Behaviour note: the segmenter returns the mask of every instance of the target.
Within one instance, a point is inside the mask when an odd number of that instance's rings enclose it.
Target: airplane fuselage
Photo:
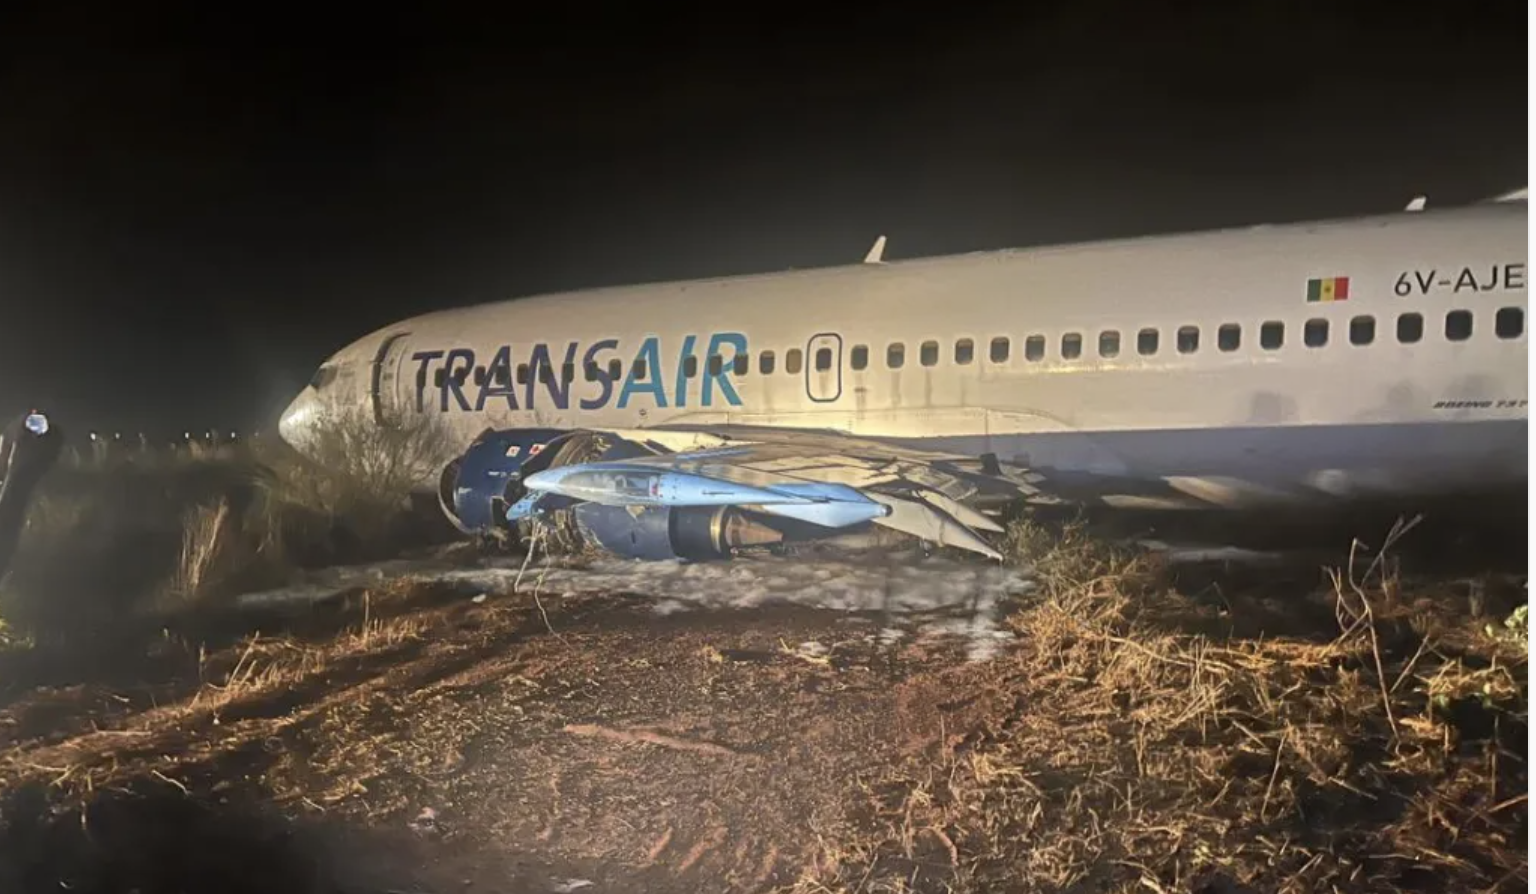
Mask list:
[[[820,429],[1014,462],[1069,480],[1153,481],[1219,506],[1248,506],[1272,501],[1522,487],[1527,475],[1527,205],[1514,202],[1347,220],[1263,227],[548,295],[425,314],[373,332],[332,356],[284,417],[283,436],[298,444],[303,422],[322,410],[366,411],[381,426],[413,417],[436,416],[466,443],[488,427],[642,428],[683,423]]]

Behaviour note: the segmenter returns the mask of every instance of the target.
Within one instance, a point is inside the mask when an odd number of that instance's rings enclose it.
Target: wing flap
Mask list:
[[[889,514],[873,519],[874,523],[908,534],[923,540],[968,550],[1001,562],[1003,557],[968,527],[949,515],[921,502],[891,495],[875,493],[870,496],[890,508]]]

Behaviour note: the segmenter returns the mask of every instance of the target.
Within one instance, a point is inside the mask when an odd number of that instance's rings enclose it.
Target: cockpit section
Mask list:
[[[308,384],[317,391],[324,390],[336,380],[340,372],[338,363],[329,362],[318,367]]]

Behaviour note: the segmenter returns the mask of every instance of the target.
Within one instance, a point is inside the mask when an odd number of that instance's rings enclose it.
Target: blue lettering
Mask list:
[[[535,406],[535,391],[540,373],[541,366],[549,364],[549,355],[547,345],[540,343],[532,347],[527,364],[528,370],[528,376],[525,385],[524,406],[531,411]]]
[[[712,387],[717,383],[726,402],[732,406],[738,406],[742,403],[729,378],[736,357],[747,353],[747,340],[744,334],[732,332],[712,334],[706,353],[706,358],[721,357],[721,367],[719,373],[711,373],[707,367],[713,362],[707,363],[701,391],[701,403],[705,408],[712,405]],[[727,345],[731,346],[733,350],[729,356],[721,355],[721,348]]]
[[[598,352],[607,349],[617,349],[619,342],[612,338],[599,341],[588,348],[583,357],[583,369],[589,370],[601,387],[601,395],[592,399],[584,398],[580,400],[580,408],[584,410],[596,410],[606,405],[613,395],[613,381],[607,370],[600,366],[595,358]]]
[[[685,337],[679,357],[679,362],[675,379],[675,407],[686,407],[688,391],[687,362],[692,355],[696,339],[693,334]]]
[[[578,347],[578,343],[573,341],[568,344],[560,369],[552,370],[553,374],[549,383],[549,391],[557,409],[565,410],[569,408],[569,399],[572,382],[575,377],[574,362]]]
[[[580,410],[591,411],[610,406],[617,390],[617,409],[626,409],[636,395],[649,394],[658,409],[668,408],[668,396],[660,358],[660,338],[653,336],[644,339],[624,375],[615,377],[603,362],[605,352],[620,350],[620,340],[608,337],[592,344],[582,352],[579,341],[568,342],[562,364],[556,367],[547,343],[533,344],[527,363],[527,381],[515,383],[513,346],[499,346],[484,368],[472,400],[465,390],[470,373],[475,371],[475,350],[466,347],[418,351],[410,356],[416,364],[416,407],[423,413],[429,382],[437,388],[440,411],[483,412],[500,398],[511,412],[519,410],[519,389],[523,408],[532,410],[541,383],[555,409],[568,410],[572,402],[572,384],[577,375],[598,385],[595,395],[579,398]],[[711,333],[702,361],[706,364],[698,397],[701,407],[713,407],[717,391],[726,406],[743,405],[732,379],[736,359],[747,354],[748,340],[742,332]],[[702,359],[694,355],[699,336],[684,336],[674,377],[674,407],[688,406],[690,378],[698,378],[687,374],[690,361],[696,366]],[[719,372],[712,372],[711,358],[719,358]],[[574,360],[580,353],[582,372],[577,373]],[[643,367],[645,376],[636,376]]]
[[[445,362],[446,373],[440,391],[440,404],[442,413],[448,411],[448,396],[451,390],[460,409],[466,411],[471,408],[462,391],[462,384],[474,366],[475,355],[472,349],[456,348],[448,352]],[[465,361],[456,367],[455,360]]]
[[[570,382],[563,377],[563,369],[556,369],[552,362],[547,344],[539,343],[534,346],[529,362],[529,380],[526,387],[525,406],[531,410],[535,407],[534,392],[537,383],[542,382],[550,395],[553,404],[556,409],[568,409]],[[576,343],[572,342],[567,349],[565,363],[569,364],[573,361],[577,347]]]
[[[432,361],[443,356],[444,351],[438,350],[431,351],[417,351],[412,356],[412,360],[418,361],[419,365],[416,375],[416,409],[418,413],[424,412],[424,396],[428,380],[428,369]]]
[[[475,404],[475,412],[482,412],[489,397],[504,397],[509,410],[518,410],[512,375],[512,364],[509,346],[503,346],[498,349],[491,362],[487,365]]]
[[[667,403],[659,366],[659,348],[658,339],[653,336],[644,340],[630,368],[620,392],[617,407],[622,410],[627,407],[631,395],[638,393],[651,393],[658,408],[667,408]],[[646,368],[646,382],[642,383],[636,381],[636,371],[642,362]]]

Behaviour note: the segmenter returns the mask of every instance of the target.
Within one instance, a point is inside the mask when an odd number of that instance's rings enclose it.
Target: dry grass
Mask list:
[[[13,569],[0,592],[0,614],[16,628],[49,637],[118,632],[125,619],[158,617],[205,605],[217,606],[235,593],[285,583],[297,569],[387,558],[444,530],[423,525],[407,499],[423,468],[447,461],[451,442],[437,424],[428,422],[382,431],[362,417],[342,416],[321,427],[317,441],[321,464],[302,458],[280,442],[265,440],[200,450],[140,454],[64,463],[45,479],[35,500]]]
[[[1317,575],[1318,588],[1272,604],[1238,591],[1188,596],[1153,558],[1110,547],[1077,524],[1058,529],[1022,522],[1009,530],[1009,550],[1036,569],[1041,590],[1010,619],[1020,641],[1000,659],[971,665],[933,642],[884,647],[867,626],[810,612],[658,619],[626,599],[552,594],[548,608],[526,596],[373,588],[321,618],[284,619],[200,653],[196,640],[166,645],[191,667],[150,683],[160,658],[68,691],[51,679],[0,711],[0,793],[47,788],[51,834],[102,835],[112,824],[88,818],[106,792],[153,785],[223,812],[226,793],[241,787],[270,810],[320,816],[366,830],[400,829],[427,804],[439,810],[474,863],[549,858],[576,876],[607,865],[614,880],[656,881],[647,890],[784,890],[801,892],[1518,890],[1526,886],[1526,614],[1509,614],[1493,592],[1410,578],[1391,559],[1390,542]],[[190,501],[143,504],[175,522],[166,550],[170,600],[203,606],[261,555],[290,557],[305,528],[267,523],[284,485],[251,487],[248,499],[213,478]],[[9,804],[0,838],[48,855],[56,850],[17,837],[34,820]],[[460,886],[470,870],[447,861],[429,891]],[[141,809],[119,827],[155,826],[161,815]],[[188,848],[175,841],[152,856],[163,863]]]
[[[317,423],[307,450],[314,460],[301,459],[289,451],[270,451],[266,459],[276,473],[267,480],[270,504],[303,506],[330,519],[344,519],[354,530],[354,535],[364,540],[388,539],[413,486],[435,484],[436,473],[456,455],[454,440],[436,416],[417,417],[393,427],[380,428],[369,414],[361,412],[336,412]]]
[[[1151,560],[1106,549],[1077,528],[1055,533],[1021,525],[1011,543],[1035,555],[1045,587],[1043,598],[1011,619],[1024,644],[1003,664],[968,684],[991,692],[996,707],[981,729],[956,735],[871,788],[880,807],[870,827],[829,840],[796,891],[992,890],[1189,891],[1512,890],[1525,888],[1527,675],[1524,640],[1489,635],[1478,622],[1447,608],[1443,593],[1418,591],[1377,553],[1331,573],[1331,585],[1310,608],[1334,611],[1333,636],[1235,636],[1197,632],[1213,614],[1242,612],[1245,606],[1214,610],[1167,590]]]

